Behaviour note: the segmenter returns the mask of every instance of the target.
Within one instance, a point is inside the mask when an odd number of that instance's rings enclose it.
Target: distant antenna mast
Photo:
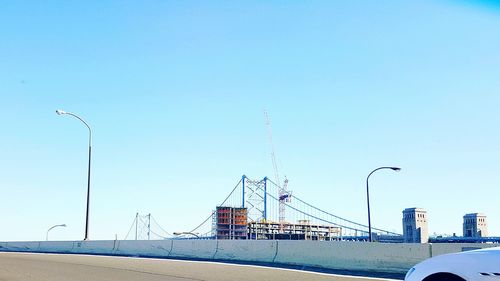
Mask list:
[[[269,139],[271,147],[271,157],[272,161],[275,180],[279,190],[279,214],[280,232],[283,232],[283,225],[285,221],[285,202],[289,202],[290,198],[290,195],[287,190],[288,180],[286,176],[283,185],[281,184],[281,180],[279,176],[275,152],[272,135],[272,129],[268,114],[266,110],[264,110],[265,119],[268,132]]]

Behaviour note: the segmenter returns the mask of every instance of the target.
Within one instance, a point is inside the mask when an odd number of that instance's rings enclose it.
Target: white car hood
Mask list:
[[[496,247],[494,248],[484,249],[451,254],[447,254],[434,257],[424,261],[416,265],[407,276],[404,280],[411,281],[417,280],[419,281],[426,277],[435,273],[451,273],[461,277],[467,281],[480,280],[486,280],[486,278],[496,277],[500,279],[500,247]]]

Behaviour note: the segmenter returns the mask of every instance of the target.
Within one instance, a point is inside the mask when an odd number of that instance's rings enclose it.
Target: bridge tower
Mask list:
[[[264,220],[264,221],[268,219],[267,200],[267,177],[261,180],[252,180],[247,177],[243,174],[241,184],[242,182],[242,202],[241,207],[247,209],[247,212],[249,221],[259,221]]]

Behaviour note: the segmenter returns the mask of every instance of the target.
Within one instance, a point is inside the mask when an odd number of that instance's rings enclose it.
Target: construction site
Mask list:
[[[340,240],[342,231],[340,227],[312,224],[307,220],[301,220],[296,223],[262,221],[258,222],[254,221],[248,221],[247,208],[241,208],[220,206],[216,208],[215,216],[214,231],[216,239],[241,240],[241,239],[264,240],[310,240],[327,241]]]

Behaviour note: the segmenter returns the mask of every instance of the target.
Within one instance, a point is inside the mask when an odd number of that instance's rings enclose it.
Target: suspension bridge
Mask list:
[[[243,175],[228,195],[218,206],[246,208],[249,222],[278,222],[285,223],[303,221],[313,224],[333,226],[341,228],[341,235],[338,239],[347,240],[368,240],[368,226],[331,213],[303,200],[295,194],[288,193],[283,196],[283,188],[267,177],[259,180],[255,180]],[[125,239],[140,240],[169,239],[175,238],[186,239],[215,239],[216,213],[213,209],[202,222],[188,232],[184,232],[181,236],[166,231],[154,218],[151,214],[143,215],[136,214]],[[380,240],[395,241],[401,238],[401,234],[378,228],[372,227],[373,235],[378,236]]]

